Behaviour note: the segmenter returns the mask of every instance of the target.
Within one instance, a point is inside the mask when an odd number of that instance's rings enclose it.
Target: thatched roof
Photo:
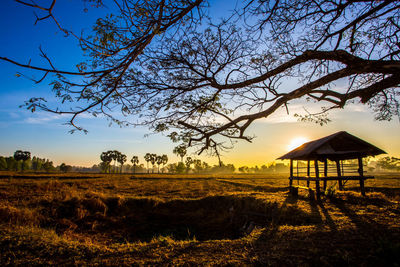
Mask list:
[[[354,159],[360,157],[373,156],[386,153],[386,152],[372,145],[367,142],[344,131],[342,131],[304,144],[284,155],[277,159],[311,160],[325,160],[323,159],[335,160]]]

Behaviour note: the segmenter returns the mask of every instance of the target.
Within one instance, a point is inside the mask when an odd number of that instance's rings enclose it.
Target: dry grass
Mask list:
[[[0,264],[23,265],[50,264],[79,265],[95,264],[108,265],[317,265],[391,265],[400,264],[400,197],[400,175],[383,175],[366,182],[367,197],[360,196],[356,183],[346,185],[347,191],[332,191],[331,197],[324,197],[319,201],[309,197],[307,192],[300,192],[299,198],[288,195],[287,176],[238,175],[210,176],[137,175],[132,178],[128,175],[87,175],[83,178],[78,175],[45,175],[25,174],[21,178],[15,173],[10,181],[5,174],[0,182]]]

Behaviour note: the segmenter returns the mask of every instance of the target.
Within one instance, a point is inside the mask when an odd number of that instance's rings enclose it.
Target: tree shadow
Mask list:
[[[274,186],[270,186],[262,185],[264,186],[250,184],[246,183],[231,181],[219,179],[216,179],[217,183],[218,182],[224,183],[232,185],[236,187],[247,188],[257,191],[264,192],[276,193],[277,192],[283,192],[288,191],[288,187],[287,186],[283,187]]]
[[[337,208],[338,208],[341,213],[350,219],[351,222],[356,226],[357,230],[366,232],[370,232],[374,229],[378,231],[383,230],[387,227],[373,220],[369,219],[365,216],[361,216],[357,214],[354,210],[354,209],[348,207],[349,205],[353,205],[353,203],[347,201],[347,199],[345,200],[339,198],[331,199],[331,203]]]
[[[381,193],[386,196],[386,197],[391,198],[399,197],[400,195],[400,188],[382,187],[366,187],[366,191],[369,192],[376,192]]]
[[[257,260],[257,264],[266,265],[350,265],[363,263],[368,265],[385,262],[396,262],[400,246],[396,236],[400,236],[399,230],[377,222],[371,217],[357,214],[357,207],[343,199],[337,198],[331,199],[327,203],[325,197],[318,201],[312,198],[308,200],[304,197],[295,197],[288,195],[282,206],[283,210],[286,204],[304,205],[304,201],[310,205],[311,212],[308,216],[314,220],[307,223],[304,228],[300,227],[287,227],[288,223],[285,217],[276,220],[270,225],[266,226],[252,243],[251,257]],[[354,224],[341,227],[332,217],[329,207],[334,207]],[[307,225],[312,225],[316,228],[308,228]],[[329,230],[323,226],[328,226]]]
[[[100,234],[118,242],[150,241],[162,237],[169,237],[175,240],[190,240],[195,239],[201,241],[227,239],[238,239],[248,234],[257,226],[274,225],[277,220],[282,220],[287,224],[295,225],[306,224],[310,222],[310,215],[291,205],[280,205],[276,202],[270,202],[250,196],[227,195],[229,196],[211,196],[198,199],[176,199],[165,202],[160,200],[148,198],[135,198],[121,199],[117,197],[109,198],[102,198],[89,196],[82,199],[76,198],[65,201],[43,201],[39,203],[43,217],[48,219],[42,222],[42,226],[48,228],[55,228],[57,232],[71,231],[96,235]]]

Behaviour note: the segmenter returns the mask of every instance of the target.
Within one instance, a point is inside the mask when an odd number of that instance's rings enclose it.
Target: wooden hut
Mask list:
[[[323,189],[325,192],[328,181],[337,181],[340,190],[342,190],[344,183],[350,180],[359,180],[361,192],[363,196],[365,195],[364,180],[374,177],[365,175],[362,158],[369,156],[373,156],[385,153],[384,151],[344,131],[342,131],[304,144],[284,155],[278,158],[282,160],[286,159],[290,159],[290,171],[289,184],[291,192],[297,192],[298,188],[310,189],[310,182],[315,182],[315,189],[318,198],[320,195],[320,182],[323,181]],[[307,181],[306,187],[300,185],[299,181]],[[293,185],[293,180],[298,180],[298,186]]]

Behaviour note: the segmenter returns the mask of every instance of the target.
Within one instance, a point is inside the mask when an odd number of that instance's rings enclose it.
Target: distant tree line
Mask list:
[[[21,171],[21,172],[30,170],[36,172],[50,172],[58,170],[54,167],[53,162],[48,159],[40,158],[35,156],[31,158],[31,154],[29,151],[25,151],[17,150],[13,156],[5,157],[0,155],[0,170],[3,171]]]
[[[139,164],[139,156],[133,155],[130,161],[133,165],[128,165],[123,169],[124,164],[127,160],[127,156],[117,150],[110,150],[105,152],[102,152],[100,156],[101,162],[99,165],[101,171],[105,173],[114,173],[131,172],[135,173],[137,172],[142,173],[147,171],[149,174],[151,170],[152,174],[157,164],[158,168],[157,169],[158,173],[163,172],[168,161],[168,156],[164,154],[165,155],[159,155],[152,153],[145,153],[144,159],[147,163],[147,169],[145,169],[143,164]],[[118,162],[120,165],[117,169],[116,163]],[[151,169],[149,167],[149,163],[151,163],[152,167]],[[160,169],[161,165],[164,166]],[[114,164],[111,163],[114,162]]]
[[[108,150],[110,151],[103,152],[100,156],[101,161],[100,166],[101,170],[106,173],[118,173],[116,172],[122,173],[122,169],[124,164],[127,160],[127,156],[117,150]],[[116,165],[117,161],[120,165],[119,170],[117,169]],[[114,162],[113,167],[112,169],[112,162]]]
[[[378,170],[398,171],[400,171],[400,158],[395,157],[391,157],[387,156],[387,157],[380,158],[376,163],[376,166]]]
[[[183,145],[179,145],[173,149],[173,153],[179,157],[180,161],[176,163],[171,163],[167,165],[168,161],[168,156],[164,154],[162,155],[158,155],[154,153],[146,153],[143,158],[146,163],[146,166],[140,163],[139,156],[133,155],[130,161],[133,165],[125,164],[127,156],[117,150],[109,150],[101,153],[100,157],[101,161],[98,165],[93,166],[92,168],[98,167],[101,172],[106,173],[166,173],[187,174],[191,173],[196,174],[227,173],[233,173],[237,172],[244,173],[270,173],[287,171],[288,167],[282,163],[272,163],[268,165],[262,165],[261,167],[255,166],[254,167],[242,166],[237,169],[233,164],[225,164],[220,160],[218,165],[209,165],[207,162],[196,159],[189,156],[185,157],[187,153],[187,148]]]
[[[154,153],[145,153],[144,160],[147,164],[140,163],[139,156],[133,155],[130,161],[133,165],[127,164],[127,156],[117,150],[111,150],[101,153],[100,157],[101,161],[99,164],[88,167],[73,166],[62,163],[58,166],[54,166],[53,162],[48,159],[35,156],[31,157],[31,153],[28,151],[16,150],[13,156],[6,157],[0,155],[0,171],[18,171],[22,172],[26,171],[35,172],[92,172],[97,173],[101,172],[106,173],[165,173],[188,174],[235,173],[267,173],[280,173],[288,171],[288,166],[283,163],[275,162],[266,165],[250,167],[248,166],[241,166],[237,168],[232,164],[225,164],[221,161],[216,165],[210,165],[206,162],[189,156],[185,157],[187,152],[186,147],[182,146],[178,146],[173,151],[181,160],[176,163],[171,163],[167,165],[169,159],[167,155],[158,155]],[[400,158],[387,156],[380,158],[376,161],[365,161],[369,171],[400,171]]]

